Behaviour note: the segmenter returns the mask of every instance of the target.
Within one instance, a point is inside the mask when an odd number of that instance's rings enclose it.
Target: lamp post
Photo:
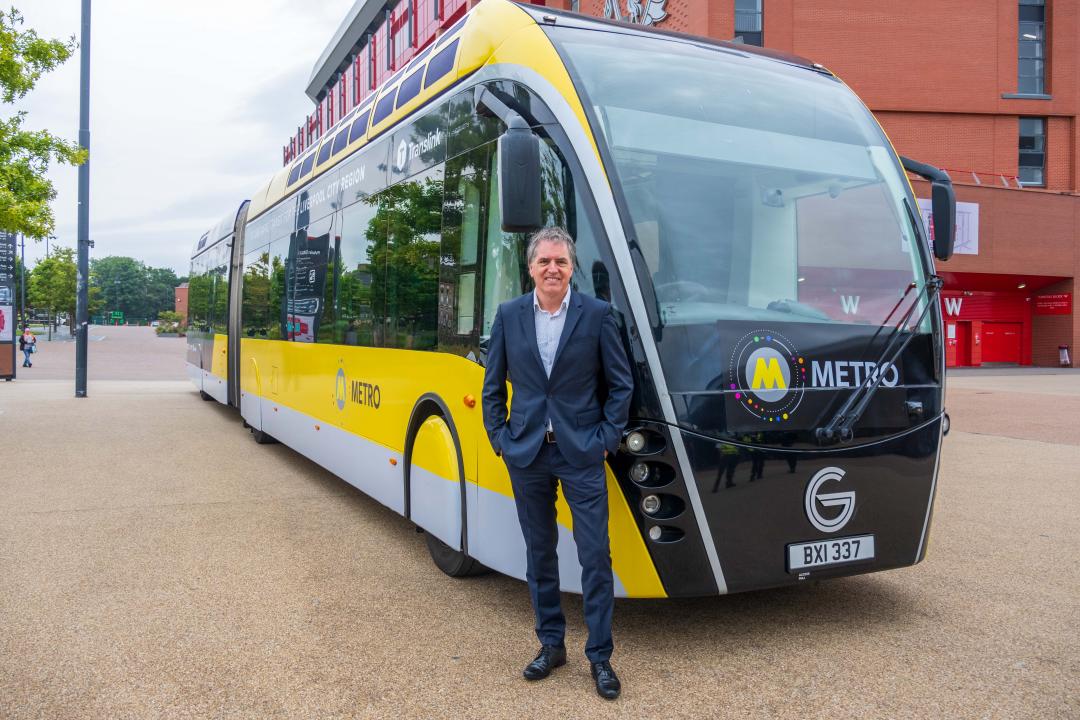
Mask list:
[[[89,237],[89,159],[78,168],[78,235],[77,293],[75,326],[76,336],[75,392],[77,398],[87,396],[88,304],[89,249],[91,245]],[[90,34],[91,0],[82,0],[81,14],[80,65],[79,141],[80,147],[89,150],[90,140],[89,88],[90,84]]]

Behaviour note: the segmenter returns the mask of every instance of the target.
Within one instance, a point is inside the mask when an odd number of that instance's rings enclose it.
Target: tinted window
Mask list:
[[[351,143],[362,137],[366,131],[369,115],[369,111],[365,111],[353,122],[349,132],[349,138],[348,142]]]
[[[334,216],[330,216],[298,230],[293,234],[290,246],[290,269],[287,275],[289,297],[287,305],[287,323],[291,339],[298,342],[328,342],[332,338],[333,328],[332,296],[333,284],[327,283],[328,269],[333,266],[332,220]]]
[[[319,148],[317,164],[322,165],[330,156],[332,148],[331,142],[327,141]]]
[[[334,139],[332,153],[335,155],[341,151],[347,145],[349,136],[349,130],[342,130]]]
[[[351,345],[377,346],[375,329],[377,324],[381,325],[382,305],[375,306],[375,297],[385,297],[385,232],[379,232],[379,223],[385,221],[385,215],[379,215],[377,198],[370,197],[353,204],[343,211],[340,239],[338,287],[336,297],[336,315],[338,319],[338,329],[335,333],[335,342]],[[376,241],[382,238],[382,252],[376,252]],[[376,263],[383,261],[381,266]]]
[[[270,294],[270,264],[269,245],[248,253],[245,258],[242,305],[242,337],[266,339],[268,335],[270,324],[269,308]]]
[[[455,55],[459,40],[455,40],[437,54],[436,54],[428,64],[424,87],[429,87],[436,81],[450,72],[454,65]]]
[[[270,339],[289,339],[286,325],[285,308],[286,282],[289,259],[289,251],[290,239],[286,237],[277,239],[270,244],[268,253],[269,263],[269,281],[266,337]]]
[[[394,108],[394,103],[397,89],[396,89],[387,96],[381,99],[376,105],[372,121],[372,125],[377,125],[388,117]]]
[[[386,346],[413,349],[433,349],[437,346],[438,292],[438,279],[441,235],[443,168],[438,166],[385,190],[379,212],[385,214],[389,230],[386,251],[387,282],[386,301]]]
[[[307,175],[311,170],[315,159],[315,155],[311,154],[304,160],[301,171],[300,176],[302,177]]]
[[[454,156],[496,139],[502,134],[504,125],[497,118],[480,116],[475,112],[474,93],[471,89],[456,95],[449,103],[447,155]]]
[[[399,108],[418,95],[421,88],[421,83],[423,75],[423,70],[421,69],[406,78],[400,87],[397,98],[396,107]]]
[[[298,162],[292,169],[289,174],[287,182],[287,185],[291,185],[295,183],[299,177],[302,165]]]

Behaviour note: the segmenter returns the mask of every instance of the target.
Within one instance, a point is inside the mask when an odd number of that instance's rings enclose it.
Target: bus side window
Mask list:
[[[372,347],[376,345],[374,328],[376,316],[381,321],[381,305],[377,315],[374,310],[374,295],[376,281],[381,286],[385,268],[385,262],[380,273],[375,271],[375,234],[372,227],[377,214],[378,197],[364,197],[344,209],[342,216],[339,262],[340,267],[336,297],[336,312],[338,328],[335,334],[335,342],[347,345]]]
[[[228,244],[231,240],[232,236],[220,242],[216,251],[214,274],[214,281],[215,287],[214,291],[213,320],[214,332],[218,334],[227,334],[228,322],[227,318],[228,302],[228,255],[230,248]]]
[[[266,339],[268,334],[269,320],[269,298],[270,284],[269,261],[269,246],[252,250],[244,258],[244,278],[242,288],[242,337]]]
[[[447,161],[444,189],[442,244],[440,259],[439,300],[439,346],[441,351],[464,356],[475,355],[478,343],[477,326],[479,296],[477,292],[480,258],[483,200],[486,194],[486,152],[473,151]]]
[[[380,213],[385,213],[388,226],[386,307],[387,329],[386,346],[409,349],[435,349],[437,345],[438,309],[438,280],[443,198],[443,166],[439,165],[389,188],[382,193],[384,201],[380,206]]]
[[[486,191],[486,240],[484,268],[483,322],[481,337],[489,337],[499,304],[522,294],[531,288],[525,255],[525,244],[526,236],[522,233],[507,233],[502,231],[498,189],[498,158],[495,144],[489,144],[488,180]]]
[[[289,330],[294,340],[300,342],[327,342],[333,335],[332,295],[329,309],[327,305],[327,286],[328,270],[333,266],[332,215],[311,223],[293,233],[290,251],[292,266],[289,277],[291,292],[288,305],[288,318]],[[330,292],[333,293],[333,283],[331,275]]]
[[[290,339],[286,324],[285,309],[285,303],[287,284],[287,270],[289,266],[289,235],[275,239],[270,245],[270,281],[268,319],[269,331],[268,335],[269,339]]]

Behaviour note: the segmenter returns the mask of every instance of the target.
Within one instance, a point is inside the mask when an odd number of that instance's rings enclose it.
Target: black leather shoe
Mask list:
[[[610,700],[614,700],[619,696],[621,688],[621,684],[609,661],[603,661],[591,664],[592,674],[596,684],[596,690],[599,695],[605,699]]]
[[[543,645],[535,659],[526,666],[523,672],[524,677],[528,680],[539,680],[548,677],[554,669],[566,664],[566,652],[565,647]]]

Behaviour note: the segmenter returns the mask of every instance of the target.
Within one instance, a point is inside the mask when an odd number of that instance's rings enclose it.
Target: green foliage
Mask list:
[[[158,335],[169,333],[179,333],[181,329],[181,325],[184,319],[180,314],[173,311],[163,311],[158,314],[159,326],[155,329]]]
[[[21,129],[26,112],[18,112],[14,116],[0,120],[0,230],[22,233],[31,238],[40,239],[52,233],[56,225],[50,203],[57,195],[46,174],[52,161],[78,166],[87,159],[87,153],[75,143],[64,141],[45,131],[29,131]],[[67,43],[39,38],[32,29],[22,30],[23,16],[13,7],[9,12],[0,11],[0,99],[7,105],[26,95],[43,73],[50,71],[68,59],[76,47],[73,37]]]
[[[175,288],[179,283],[174,271],[168,268],[150,268],[133,258],[121,256],[109,256],[92,260],[90,270],[90,291],[97,290],[102,311],[121,310],[127,318],[155,318],[162,311],[175,309]]]
[[[49,257],[38,262],[29,274],[27,286],[29,303],[38,309],[48,309],[51,318],[57,313],[67,313],[70,319],[75,316],[76,300],[76,285],[77,269],[74,250],[70,248],[57,247]]]

